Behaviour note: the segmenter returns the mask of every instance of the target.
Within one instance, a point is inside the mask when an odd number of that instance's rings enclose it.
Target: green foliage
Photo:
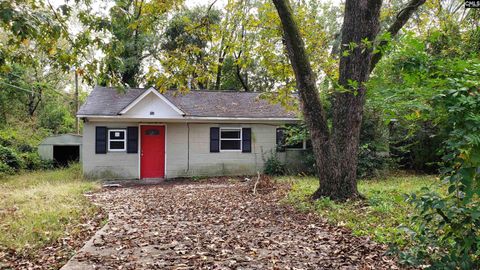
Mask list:
[[[7,175],[11,175],[15,173],[14,169],[8,165],[0,161],[0,178],[1,178]]]
[[[45,105],[42,109],[39,116],[39,123],[40,127],[44,129],[49,130],[54,134],[70,133],[74,131],[75,117],[69,108],[55,102],[53,102]]]
[[[41,160],[37,152],[37,147],[41,140],[49,134],[48,130],[41,128],[36,128],[33,123],[26,122],[26,123],[15,122],[15,124],[10,127],[5,127],[0,130],[0,152],[3,153],[4,159],[0,158],[0,160],[14,160],[14,162],[10,162],[0,161],[0,171],[2,171],[4,176],[17,173],[21,170],[33,170],[50,169],[54,165],[48,161]]]
[[[362,125],[360,132],[360,143],[358,156],[357,175],[357,179],[365,179],[379,176],[388,169],[391,162],[389,155],[389,145],[388,130],[382,115],[376,110],[367,106],[365,109]]]
[[[23,162],[22,160],[15,151],[9,148],[0,145],[0,163],[3,164],[2,167],[8,166],[12,171],[17,172],[21,169],[23,168]]]
[[[457,42],[456,47],[460,48],[464,45],[458,42],[463,38],[453,39],[442,45],[434,36],[418,36],[411,32],[407,32],[399,41],[393,50],[377,67],[374,75],[368,85],[369,89],[367,103],[367,107],[374,108],[383,115],[382,117],[389,128],[389,142],[392,155],[401,167],[420,171],[437,172],[442,155],[439,151],[448,135],[445,118],[439,117],[439,109],[434,106],[433,97],[452,87],[453,81],[470,81],[474,83],[479,81],[480,68],[479,61],[475,54],[455,53],[447,48],[453,41]],[[471,32],[466,30],[461,36],[467,35]]]
[[[36,152],[32,152],[22,153],[20,156],[23,161],[25,169],[30,171],[39,170],[53,169],[55,165],[53,161],[43,160],[40,158],[39,154],[35,151]]]
[[[376,177],[378,177],[384,172],[388,169],[389,163],[388,153],[380,154],[375,147],[369,144],[362,144],[359,148],[358,160],[357,171],[357,179],[366,179]]]
[[[285,174],[285,165],[279,160],[277,155],[276,152],[272,151],[269,157],[265,160],[264,169],[264,174],[271,175],[281,175]]]
[[[461,81],[452,79],[452,86],[456,86],[457,90],[450,90],[435,99],[435,104],[439,109],[448,127],[448,138],[445,143],[444,167],[442,184],[447,192],[440,193],[425,189],[420,195],[412,194],[406,198],[419,211],[412,216],[411,225],[406,229],[415,243],[415,247],[402,253],[402,259],[406,262],[413,264],[428,262],[431,269],[476,269],[480,267],[480,235],[478,229],[480,225],[480,138],[478,134],[480,125],[480,91],[476,82],[469,80]]]

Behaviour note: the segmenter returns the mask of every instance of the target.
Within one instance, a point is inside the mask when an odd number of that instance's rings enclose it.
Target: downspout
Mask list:
[[[187,121],[187,171],[187,175],[189,172],[190,162],[189,158],[190,160],[190,131],[189,124]]]

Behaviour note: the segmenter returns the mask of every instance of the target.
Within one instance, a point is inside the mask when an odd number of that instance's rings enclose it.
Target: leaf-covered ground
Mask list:
[[[64,269],[107,269],[111,268],[134,269],[396,269],[397,266],[393,259],[384,255],[385,247],[364,238],[354,237],[347,229],[329,225],[314,214],[302,213],[279,201],[285,196],[286,190],[281,188],[271,192],[254,195],[246,190],[245,183],[218,183],[179,184],[150,187],[115,189],[97,194],[92,198],[110,213],[110,221],[76,257]]]

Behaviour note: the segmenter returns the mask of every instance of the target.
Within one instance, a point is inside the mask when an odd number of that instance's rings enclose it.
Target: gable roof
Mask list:
[[[158,94],[162,96],[187,117],[209,117],[232,118],[280,118],[297,119],[296,113],[287,110],[279,104],[272,104],[265,100],[259,98],[260,93],[250,92],[218,91],[203,91],[193,90],[185,94],[180,93],[174,90],[161,94],[154,90]],[[146,96],[146,92],[152,90],[144,88],[135,88],[129,89],[124,93],[119,93],[115,87],[95,87],[77,113],[78,116],[116,116],[128,110],[131,104],[135,103],[141,100],[141,95]]]
[[[156,96],[164,102],[172,109],[180,115],[185,115],[185,113],[172,103],[163,95],[161,94],[153,88],[149,88],[149,89],[145,91],[121,111],[117,114],[124,114],[134,107],[142,100],[148,95],[151,94]]]

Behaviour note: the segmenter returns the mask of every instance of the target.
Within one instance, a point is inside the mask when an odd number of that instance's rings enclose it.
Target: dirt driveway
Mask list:
[[[261,195],[248,194],[244,190],[244,183],[226,184],[183,184],[136,188],[113,189],[94,195],[93,200],[105,207],[110,216],[109,223],[62,269],[254,269],[398,269],[391,258],[383,255],[385,248],[365,239],[352,236],[346,229],[327,225],[315,215],[300,213],[294,209],[279,202],[286,192],[279,191]]]

